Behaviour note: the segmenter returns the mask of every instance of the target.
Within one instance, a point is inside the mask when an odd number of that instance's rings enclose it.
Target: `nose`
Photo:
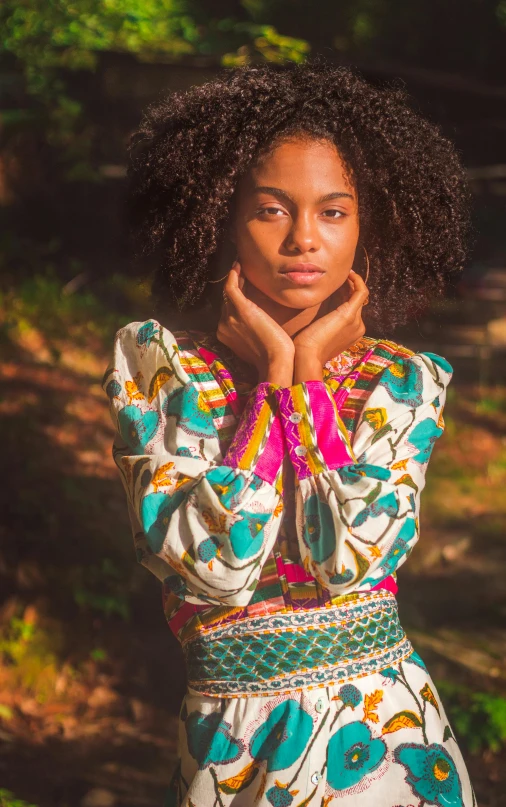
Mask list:
[[[318,228],[316,222],[309,212],[305,213],[301,212],[292,218],[292,223],[288,234],[285,241],[286,248],[300,253],[313,252],[317,251],[320,246],[320,240]]]

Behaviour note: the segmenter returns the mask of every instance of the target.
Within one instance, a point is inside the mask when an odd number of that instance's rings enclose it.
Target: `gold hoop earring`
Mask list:
[[[218,283],[223,281],[224,280],[228,277],[228,272],[227,274],[220,278],[216,280],[207,280],[207,283]]]
[[[217,283],[221,282],[227,278],[229,273],[227,272],[224,276],[218,279],[214,280],[208,280],[207,283]],[[238,261],[238,256],[236,253],[236,256],[234,260],[232,265]]]
[[[364,245],[363,248],[365,254],[366,260],[366,276],[363,281],[367,284],[367,281],[369,276],[370,266],[369,257],[366,249]]]

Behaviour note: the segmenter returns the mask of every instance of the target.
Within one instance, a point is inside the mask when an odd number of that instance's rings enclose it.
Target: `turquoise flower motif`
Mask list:
[[[137,336],[137,344],[140,346],[146,345],[146,348],[150,346],[151,342],[156,336],[158,332],[153,321],[149,321],[138,329]]]
[[[189,714],[185,723],[189,753],[197,762],[201,770],[213,764],[227,764],[238,760],[244,751],[244,744],[242,740],[231,735],[231,725],[221,717],[220,713],[204,714],[196,711]]]
[[[350,582],[354,578],[355,574],[351,569],[346,568],[342,571],[329,576],[329,582],[334,585],[341,585]]]
[[[110,400],[111,400],[120,395],[122,389],[121,386],[117,380],[113,379],[106,385],[105,391]]]
[[[313,558],[318,564],[329,558],[332,553],[335,549],[335,532],[331,507],[325,502],[320,501],[317,495],[313,494],[304,503],[305,522],[303,534],[303,539],[305,544],[311,552]]]
[[[430,352],[425,352],[424,350],[423,355],[427,356],[440,368],[447,374],[452,375],[454,371],[452,365],[443,357],[437,354]]]
[[[229,510],[233,510],[240,505],[241,500],[240,495],[246,485],[245,477],[239,472],[226,466],[218,466],[207,472],[206,479],[216,493],[219,497],[223,506]]]
[[[392,667],[388,667],[380,671],[380,675],[395,683],[400,675],[400,671]]]
[[[170,518],[173,513],[185,498],[185,492],[181,489],[172,496],[166,493],[159,492],[149,494],[142,499],[141,510],[141,522],[149,545],[154,553],[158,553],[161,549],[167,533]]]
[[[371,729],[361,721],[355,721],[342,726],[330,739],[328,745],[328,783],[335,791],[344,791],[358,784],[367,776],[379,768],[386,755],[386,744],[381,738],[372,738]]]
[[[391,472],[389,469],[361,462],[359,462],[354,465],[346,466],[337,469],[338,474],[344,484],[354,484],[360,481],[364,475],[370,478],[374,478],[382,481],[386,481],[391,477]]]
[[[426,418],[416,424],[410,433],[407,441],[419,451],[412,458],[421,464],[428,463],[434,444],[443,432],[443,429],[438,427],[435,421],[431,418]]]
[[[140,408],[134,405],[128,405],[119,411],[118,416],[118,425],[121,436],[134,453],[142,453],[146,446],[154,436],[157,430],[160,418],[158,413],[153,410],[149,410],[143,413]]]
[[[341,700],[344,706],[349,707],[353,709],[361,703],[363,698],[362,694],[358,688],[351,684],[345,684],[339,689],[337,697]]]
[[[418,667],[427,673],[427,668],[424,662],[417,652],[413,650],[410,654],[405,660],[406,663],[411,663]]]
[[[356,516],[351,525],[353,527],[361,526],[369,517],[375,518],[384,513],[390,517],[395,517],[399,509],[399,502],[395,493],[391,492],[379,498],[375,501],[363,508]]]
[[[381,375],[379,385],[384,387],[391,398],[398,403],[403,403],[411,407],[419,406],[423,400],[423,378],[421,370],[416,363],[409,359],[400,359],[387,367]]]
[[[298,759],[303,752],[312,734],[313,726],[313,719],[295,700],[287,699],[276,706],[263,724],[253,734],[250,740],[250,753],[253,759],[267,762],[267,772],[278,771],[288,768]]]
[[[177,426],[189,435],[201,438],[217,437],[217,432],[211,412],[204,402],[196,387],[192,384],[188,384],[183,387],[179,387],[166,398],[162,408],[165,415],[176,419]]]
[[[405,779],[415,796],[431,805],[439,807],[463,807],[462,786],[453,759],[442,745],[435,743],[427,746],[413,743],[405,743],[398,746],[394,752],[394,758],[396,762],[403,766],[406,771]]]
[[[200,560],[205,563],[208,563],[214,559],[217,555],[221,545],[215,535],[211,535],[210,537],[203,540],[199,545],[197,549],[197,553]]]
[[[191,451],[190,451],[188,447],[184,446],[181,446],[176,449],[175,455],[178,456],[189,457],[191,458],[193,456]]]
[[[401,558],[409,553],[411,549],[410,543],[415,535],[416,531],[416,524],[414,518],[407,517],[401,527],[390,548],[385,555],[379,568],[385,576],[390,574],[396,570],[400,563]]]
[[[289,807],[292,803],[294,798],[287,788],[283,788],[277,785],[276,785],[267,790],[266,795],[265,793],[268,802],[275,807]]]
[[[244,511],[239,511],[240,520],[236,521],[230,529],[230,541],[231,547],[236,557],[240,560],[245,560],[257,554],[261,548],[264,541],[264,528],[271,517],[271,513],[248,513]]]

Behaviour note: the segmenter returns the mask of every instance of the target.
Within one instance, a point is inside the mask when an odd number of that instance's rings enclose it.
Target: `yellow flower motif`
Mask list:
[[[409,460],[406,459],[398,461],[396,463],[392,464],[391,469],[394,470],[406,470],[408,461]]]
[[[382,407],[378,408],[366,409],[363,415],[363,419],[372,427],[374,431],[377,431],[383,427],[386,423],[387,417],[386,409]]]
[[[210,412],[209,406],[208,405],[204,397],[201,392],[199,392],[198,397],[197,405],[199,410],[206,413]]]
[[[144,395],[140,389],[140,383],[143,376],[141,372],[138,372],[132,380],[125,380],[125,388],[128,398],[128,404],[130,405],[133,399],[144,399]]]
[[[404,378],[406,374],[404,364],[395,362],[389,366],[389,372],[393,375],[398,378]]]
[[[376,690],[368,695],[364,695],[364,711],[363,722],[369,720],[375,723],[379,722],[379,718],[376,711],[383,698],[383,690]]]

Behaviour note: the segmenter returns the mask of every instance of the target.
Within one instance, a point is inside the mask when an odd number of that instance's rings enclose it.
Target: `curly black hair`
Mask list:
[[[234,192],[241,176],[281,138],[298,134],[334,142],[358,195],[360,230],[355,269],[363,274],[363,244],[370,258],[370,304],[362,310],[366,329],[391,331],[426,309],[433,297],[442,294],[451,275],[463,267],[468,247],[470,196],[466,175],[454,145],[430,122],[411,109],[405,89],[396,85],[377,87],[349,68],[335,66],[320,57],[302,64],[254,65],[223,71],[214,79],[183,92],[175,92],[149,107],[137,131],[131,136],[127,217],[137,255],[156,255],[151,297],[160,310],[172,308],[188,316],[197,310],[208,311],[207,325],[216,323],[219,307],[209,303],[221,285],[206,283],[231,268],[222,258],[227,249],[227,227],[234,202]]]

